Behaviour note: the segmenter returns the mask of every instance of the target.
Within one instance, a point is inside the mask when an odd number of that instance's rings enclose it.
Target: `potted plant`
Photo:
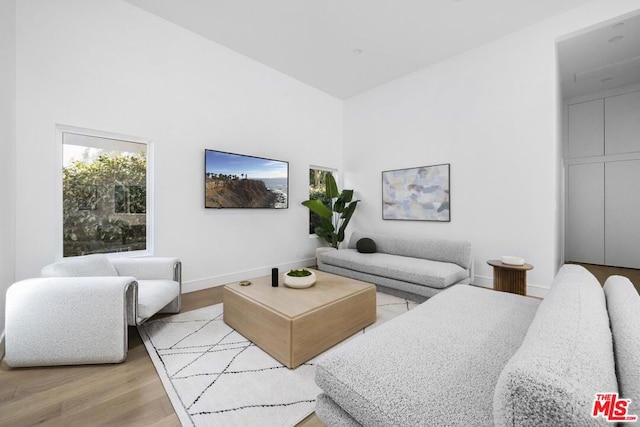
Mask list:
[[[339,191],[333,175],[329,173],[326,176],[326,188],[325,192],[329,207],[325,205],[322,200],[318,199],[314,200],[307,200],[301,203],[320,217],[321,223],[314,230],[315,234],[322,238],[333,248],[338,249],[339,244],[345,239],[345,230],[360,200],[353,200],[353,190],[349,189],[345,189],[341,192]]]
[[[314,272],[308,270],[303,268],[298,270],[294,269],[286,273],[284,277],[284,281],[285,285],[290,287],[297,288],[304,288],[312,286],[316,280],[316,276]]]

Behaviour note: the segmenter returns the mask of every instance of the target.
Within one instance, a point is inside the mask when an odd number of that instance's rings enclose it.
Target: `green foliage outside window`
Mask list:
[[[65,257],[100,252],[114,252],[146,249],[146,157],[144,153],[133,155],[121,153],[100,154],[94,161],[75,161],[63,168],[63,253]]]
[[[329,208],[330,206],[330,199],[326,197],[326,178],[327,174],[331,174],[331,172],[326,170],[310,169],[309,172],[309,200],[321,200],[323,204]],[[321,218],[315,213],[309,210],[309,234],[315,234],[315,229],[321,225]]]

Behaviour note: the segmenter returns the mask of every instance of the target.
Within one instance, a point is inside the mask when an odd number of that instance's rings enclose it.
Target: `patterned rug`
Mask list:
[[[288,369],[224,323],[222,319],[223,305],[219,304],[147,322],[138,328],[141,336],[168,395],[183,426],[293,426],[314,411],[316,397],[321,391],[314,383],[315,358],[293,370]],[[377,293],[377,322],[361,331],[364,333],[416,306],[414,302],[384,294]]]

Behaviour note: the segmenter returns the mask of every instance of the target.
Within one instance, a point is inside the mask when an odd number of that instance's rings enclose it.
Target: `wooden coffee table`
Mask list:
[[[252,284],[248,286],[241,286],[237,283],[226,285],[223,290],[224,319],[226,323],[287,367],[294,368],[307,361],[374,322],[376,318],[376,287],[371,284],[348,278],[314,270],[318,280],[311,288],[302,289],[284,287],[282,273],[280,277],[280,287],[271,287],[271,276],[251,279]]]

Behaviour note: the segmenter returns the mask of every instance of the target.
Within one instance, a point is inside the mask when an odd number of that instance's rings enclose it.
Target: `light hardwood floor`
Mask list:
[[[128,356],[125,363],[119,364],[10,369],[3,360],[0,366],[0,425],[13,427],[38,425],[49,426],[181,426],[136,328],[130,327]],[[183,295],[182,313],[222,301],[222,287],[217,287]],[[320,427],[325,425],[312,413],[297,427]]]
[[[583,266],[593,274],[600,282],[603,286],[608,277],[612,275],[618,275],[626,277],[632,282],[640,294],[640,270],[638,269],[623,268],[581,263],[575,263]]]

